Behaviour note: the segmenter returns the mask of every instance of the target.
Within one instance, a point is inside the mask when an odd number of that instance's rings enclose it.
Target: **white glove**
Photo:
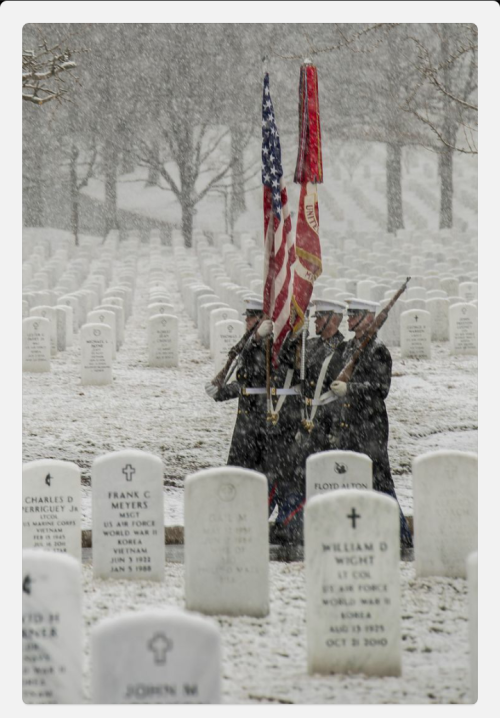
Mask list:
[[[336,395],[340,397],[344,397],[347,392],[347,383],[342,381],[333,381],[330,386],[331,391]]]
[[[272,333],[273,329],[273,324],[271,320],[267,319],[262,321],[262,322],[256,331],[256,337],[263,338],[268,336]]]
[[[217,386],[215,386],[212,382],[208,382],[205,386],[205,390],[209,397],[210,397],[214,399],[219,390]]]

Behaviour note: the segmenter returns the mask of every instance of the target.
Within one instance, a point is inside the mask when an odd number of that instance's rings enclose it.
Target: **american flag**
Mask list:
[[[281,160],[281,147],[269,86],[269,76],[266,72],[264,79],[262,113],[262,168],[265,252],[264,257],[264,289],[263,306],[264,314],[271,318],[274,325],[273,362],[276,366],[278,353],[285,338],[290,329],[290,309],[293,287],[292,265],[295,261],[295,249],[291,231],[292,227],[291,222]]]

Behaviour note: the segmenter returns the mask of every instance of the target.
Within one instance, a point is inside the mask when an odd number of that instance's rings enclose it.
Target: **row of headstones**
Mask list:
[[[83,289],[58,298],[61,305],[34,307],[30,310],[30,319],[23,319],[23,370],[34,372],[51,371],[50,357],[55,355],[57,348],[63,350],[72,343],[74,333],[80,329],[81,363],[81,380],[83,385],[97,385],[112,383],[112,362],[124,340],[125,324],[132,312],[137,260],[138,241],[124,243],[121,248],[124,255],[116,286],[106,288],[113,276],[113,265],[116,260],[118,238],[115,233],[110,233],[99,254],[99,261],[88,276]]]
[[[95,460],[92,469],[94,576],[113,577],[163,579],[164,558],[163,503],[163,470],[160,458],[139,450],[125,450],[104,455]],[[477,547],[477,456],[466,452],[438,451],[416,458],[413,463],[414,513],[416,570],[418,575],[463,576],[463,558]],[[23,465],[23,547],[66,552],[81,560],[80,487],[80,469],[75,463],[53,460],[39,460]],[[191,479],[186,479],[185,518],[187,535],[193,535],[193,556],[203,552],[203,544],[220,547],[226,553],[229,546],[222,547],[218,523],[235,521],[239,511],[246,516],[239,525],[224,526],[228,541],[236,546],[246,533],[253,540],[260,530],[260,517],[259,498],[246,496],[248,507],[224,488],[228,476],[240,476],[239,469],[210,469],[195,475],[207,479],[193,482],[193,491],[187,489]],[[329,451],[310,456],[306,465],[306,496],[308,501],[317,495],[341,489],[372,489],[372,461],[364,455],[351,452]],[[207,515],[209,498],[205,493],[213,490],[219,514],[227,503],[228,510],[220,521]],[[207,533],[197,530],[206,523]]]
[[[320,494],[308,499],[305,510],[305,535],[307,659],[309,673],[360,672],[369,675],[401,675],[401,650],[399,566],[399,513],[397,503],[390,497],[364,489],[323,488],[326,480],[332,483],[332,465],[337,471],[336,481],[347,486],[356,470],[355,456],[339,456],[339,451],[334,458],[319,454],[311,459],[318,464],[315,480]],[[265,616],[269,612],[267,486],[265,476],[252,471],[226,467],[199,472],[185,479],[185,588],[187,609],[208,614]],[[457,452],[439,452],[415,459],[415,486],[421,486],[424,511],[416,499],[415,524],[422,522],[422,537],[431,556],[426,558],[434,568],[450,551],[454,558],[453,575],[464,576],[470,548],[477,548],[477,457]],[[154,484],[161,489],[161,460],[141,452],[120,452],[95,460],[93,484],[107,510],[95,518],[115,543],[114,557],[109,553],[107,577],[128,575],[127,563],[141,557],[136,566],[147,565],[146,536],[151,525],[152,507],[157,503]],[[119,683],[122,688],[111,695],[115,702],[133,702],[139,696],[135,690],[125,696],[123,686],[134,684],[126,668],[121,667],[129,681],[99,674],[100,686]],[[23,572],[23,591],[29,593],[44,582],[33,576],[38,566],[34,555],[28,572]],[[50,619],[32,619],[34,635],[50,636]],[[369,486],[368,457],[361,457],[365,464],[356,477],[357,483]],[[177,702],[178,690],[162,697],[167,702]],[[115,634],[102,628],[98,635],[106,635],[109,646]],[[58,630],[65,622],[59,613],[53,620]],[[100,544],[94,545],[94,564],[99,561]],[[38,615],[30,600],[29,617]],[[156,578],[148,573],[139,572],[136,577]],[[53,602],[46,600],[39,605],[55,607]],[[422,575],[435,575],[431,568]],[[68,645],[78,645],[73,636]],[[68,656],[64,656],[63,665],[68,665]],[[62,593],[59,581],[52,579]],[[154,473],[160,478],[151,482]],[[143,677],[144,685],[152,684]]]
[[[177,367],[179,360],[179,323],[171,296],[165,280],[165,260],[162,254],[160,237],[151,236],[149,246],[149,256],[150,266],[148,278],[147,316],[148,365],[152,367]]]

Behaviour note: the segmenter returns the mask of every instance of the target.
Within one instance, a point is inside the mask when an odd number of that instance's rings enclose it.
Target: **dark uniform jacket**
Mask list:
[[[340,412],[338,428],[338,449],[363,453],[369,456],[373,463],[373,472],[374,490],[387,491],[394,487],[391,475],[387,448],[389,433],[388,417],[385,402],[391,383],[392,359],[387,347],[374,337],[364,350],[347,385],[347,395],[340,399]],[[344,357],[346,364],[359,344],[355,338],[347,342]]]
[[[314,426],[310,434],[303,425],[302,419],[311,415],[311,406],[306,406],[306,415],[303,410],[304,401],[301,395],[287,397],[279,413],[279,422],[268,430],[269,438],[267,466],[269,479],[277,480],[282,488],[286,486],[292,489],[302,491],[304,487],[304,471],[305,461],[308,455],[331,447],[329,443],[329,435],[338,426],[338,401],[323,407],[318,407],[314,419]],[[343,335],[338,331],[333,337],[327,340],[317,337],[307,340],[304,392],[306,398],[313,399],[323,362],[327,356],[333,354],[324,379],[320,393],[328,391],[329,385],[336,377],[343,365],[342,354],[345,344]],[[293,368],[294,372],[291,386],[300,385],[300,355],[301,343],[300,339],[291,338],[286,341],[280,354],[280,365],[273,377],[273,384],[277,387],[283,387],[288,369]]]
[[[238,398],[238,410],[227,463],[231,465],[265,472],[266,420],[267,407],[265,394],[252,395],[246,396],[244,392],[247,387],[266,387],[266,379],[265,343],[257,343],[252,335],[238,358],[235,380],[221,388],[214,397],[216,401],[223,401]]]

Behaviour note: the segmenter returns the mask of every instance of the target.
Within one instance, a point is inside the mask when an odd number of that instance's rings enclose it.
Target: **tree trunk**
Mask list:
[[[453,151],[450,147],[444,146],[440,155],[438,164],[440,180],[440,210],[439,229],[445,229],[453,227]],[[441,38],[441,59],[443,66],[443,85],[448,90],[452,92],[449,59],[449,27],[443,23]],[[456,137],[456,127],[451,117],[452,111],[450,98],[445,96],[443,100],[444,106],[444,121],[442,131],[445,142],[453,147]]]
[[[133,172],[135,168],[133,153],[129,150],[125,150],[122,155],[122,168],[123,174],[129,174]]]
[[[155,138],[152,142],[152,152],[153,156],[152,160],[152,164],[149,165],[148,171],[148,175],[146,183],[146,187],[158,185],[160,180],[159,163],[159,156],[160,152],[159,143],[158,139]]]
[[[79,206],[78,197],[79,193],[78,188],[77,162],[79,153],[78,149],[76,145],[72,145],[70,157],[70,191],[71,213],[71,227],[75,240],[75,246],[79,246],[79,238],[78,234],[79,230]]]
[[[387,200],[387,232],[392,233],[396,233],[398,229],[404,229],[402,197],[401,168],[401,160],[402,156],[401,145],[394,143],[387,143],[386,172]]]
[[[241,132],[236,128],[232,128],[231,133],[231,154],[232,166],[231,173],[232,179],[229,218],[230,233],[232,238],[234,231],[234,226],[239,215],[246,209],[246,205],[244,187],[244,169]]]
[[[440,186],[441,193],[440,198],[440,212],[439,229],[452,228],[453,224],[453,150],[446,148],[439,156],[439,164]]]
[[[105,237],[110,230],[118,227],[117,216],[117,172],[118,156],[116,150],[112,141],[106,140],[104,150],[104,160],[105,166],[104,170],[105,178]]]
[[[195,210],[193,205],[189,198],[181,202],[182,216],[182,231],[184,242],[186,248],[191,248],[192,246],[193,221]]]

